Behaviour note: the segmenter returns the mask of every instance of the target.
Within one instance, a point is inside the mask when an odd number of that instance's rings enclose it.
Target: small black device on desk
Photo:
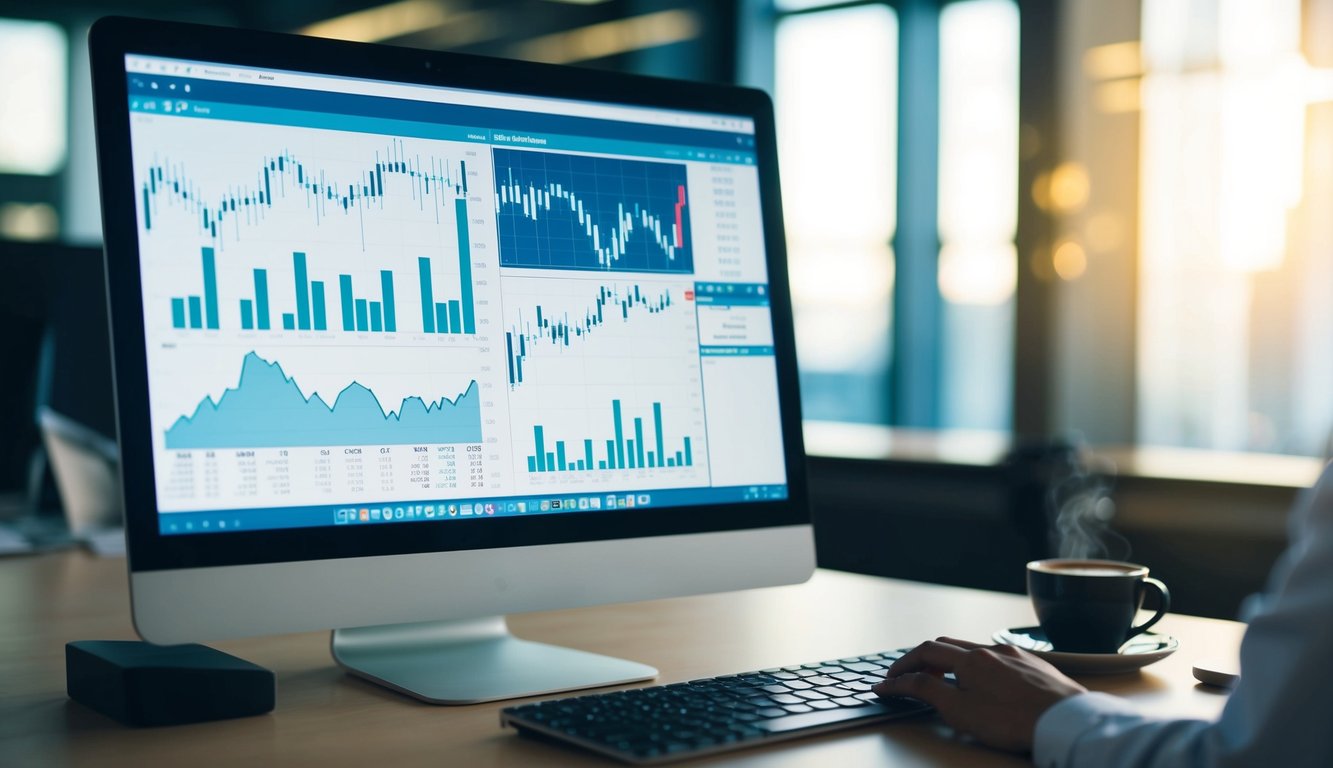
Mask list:
[[[272,671],[226,653],[198,644],[162,646],[136,641],[79,641],[66,644],[67,692],[70,698],[125,725],[140,726],[174,725],[263,714],[273,710],[275,702],[275,677]]]
[[[883,679],[888,666],[907,651],[901,650],[621,691],[554,700],[503,709],[500,722],[526,734],[557,739],[634,764],[656,764],[925,713],[932,707],[908,698],[880,698],[870,687]]]

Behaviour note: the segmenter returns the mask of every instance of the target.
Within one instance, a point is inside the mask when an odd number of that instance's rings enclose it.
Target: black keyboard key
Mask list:
[[[851,709],[837,709],[816,711],[809,713],[789,715],[785,717],[759,722],[755,726],[768,733],[775,734],[796,730],[826,726],[832,724],[844,721],[859,719],[865,717],[867,708]],[[889,710],[884,708],[885,713]]]
[[[830,700],[817,700],[808,702],[808,706],[809,706],[817,710],[822,710],[837,709],[839,705]]]
[[[849,695],[851,692],[847,689],[837,686],[825,686],[814,689],[818,692],[830,697],[836,697]]]
[[[776,703],[784,705],[792,705],[802,703],[802,699],[797,697],[795,694],[780,694],[769,697]]]
[[[878,664],[863,662],[850,663],[845,665],[846,669],[853,672],[857,672],[872,673],[882,671],[887,668]]]
[[[806,690],[815,686],[803,680],[797,679],[791,681],[787,681],[784,683],[788,689],[793,691]]]
[[[796,704],[783,707],[787,712],[793,714],[797,714],[808,713],[814,711],[812,708],[804,704]],[[768,723],[772,721],[764,721]]]
[[[830,698],[829,695],[822,693],[817,690],[806,690],[796,692],[792,694],[808,701],[825,699]]]
[[[813,685],[820,686],[835,685],[838,681],[829,677],[824,676],[816,676],[805,678],[805,681]]]
[[[867,702],[850,696],[846,697],[836,698],[832,700],[834,704],[843,707],[857,707],[866,705]]]
[[[841,672],[829,676],[840,681],[853,681],[862,679],[862,674],[855,672]]]
[[[791,689],[783,685],[774,685],[764,686],[762,690],[767,693],[774,694],[781,694],[790,692]]]
[[[768,708],[760,709],[755,714],[763,718],[772,718],[785,716],[787,713],[784,709],[777,707],[770,707]]]

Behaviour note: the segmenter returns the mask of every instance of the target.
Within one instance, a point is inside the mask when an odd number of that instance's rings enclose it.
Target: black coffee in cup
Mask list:
[[[1169,592],[1162,582],[1148,577],[1148,567],[1125,562],[1098,560],[1052,559],[1027,563],[1027,586],[1039,623],[1056,651],[1092,653],[1114,653],[1129,639],[1152,627],[1169,610]],[[1148,621],[1140,625],[1132,624],[1148,590],[1157,593],[1157,611]]]

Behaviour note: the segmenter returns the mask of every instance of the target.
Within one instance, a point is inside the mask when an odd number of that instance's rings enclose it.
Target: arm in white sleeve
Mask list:
[[[1241,650],[1242,677],[1218,721],[1150,719],[1137,714],[1129,703],[1106,694],[1088,693],[1069,698],[1042,714],[1034,736],[1034,760],[1038,768],[1101,768],[1251,766],[1333,766],[1333,470],[1326,470],[1315,488],[1305,494],[1293,513],[1290,545],[1273,570],[1268,589],[1246,631]]]

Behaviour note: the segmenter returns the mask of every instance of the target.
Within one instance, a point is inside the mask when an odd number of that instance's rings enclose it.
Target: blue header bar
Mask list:
[[[242,105],[171,98],[147,98],[130,96],[130,111],[140,113],[381,134],[389,136],[478,143],[496,146],[509,146],[654,157],[659,158],[754,165],[755,153],[601,138],[495,130],[489,128],[448,125],[375,117],[327,113],[270,107]]]
[[[769,306],[769,285],[759,283],[738,283],[700,282],[695,285],[696,302],[700,305],[719,306]]]
[[[754,136],[747,134],[550,114],[536,111],[521,111],[264,85],[253,85],[213,80],[127,73],[128,94],[146,99],[240,105],[451,126],[472,126],[506,132],[530,132],[753,152]]]

